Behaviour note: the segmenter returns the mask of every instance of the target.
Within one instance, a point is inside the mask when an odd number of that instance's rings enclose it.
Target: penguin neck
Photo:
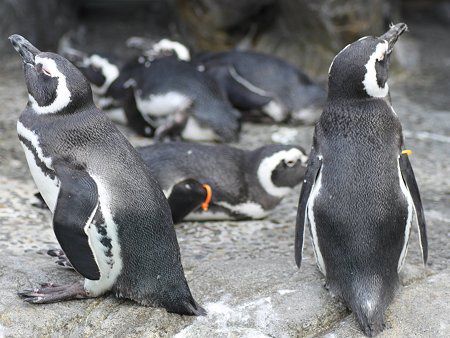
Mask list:
[[[261,160],[255,152],[248,152],[246,158],[246,168],[247,166],[246,174],[247,178],[246,179],[248,186],[248,193],[250,200],[258,203],[265,209],[271,209],[277,205],[281,200],[284,196],[275,195],[271,194],[263,184],[260,179],[258,175],[261,164]],[[274,185],[271,179],[272,175],[272,172],[266,174],[266,179],[270,179],[270,184]]]
[[[46,115],[64,115],[76,113],[77,111],[84,110],[92,106],[93,107],[95,106],[91,95],[91,98],[81,98],[83,99],[78,98],[74,100],[72,100],[63,108],[57,111],[52,112],[48,113],[42,114],[34,110],[32,102],[28,101],[28,107],[36,114],[45,116]]]

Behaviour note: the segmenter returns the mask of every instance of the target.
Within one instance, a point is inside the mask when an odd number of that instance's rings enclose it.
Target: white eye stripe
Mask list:
[[[370,57],[365,66],[366,70],[366,73],[362,82],[365,90],[368,95],[372,97],[384,97],[388,94],[389,88],[388,84],[386,82],[383,87],[379,87],[377,80],[377,73],[375,67],[376,60],[382,60],[388,50],[388,42],[384,41],[377,44],[375,50]]]
[[[86,66],[90,65],[96,68],[101,71],[105,79],[104,83],[99,87],[92,85],[92,89],[96,94],[101,95],[105,94],[107,90],[113,81],[116,80],[119,75],[119,71],[118,67],[108,61],[108,59],[101,57],[96,54],[92,54],[85,62]]]
[[[71,101],[71,94],[67,86],[66,76],[59,70],[55,61],[51,58],[35,56],[35,64],[41,64],[44,69],[49,73],[51,77],[58,79],[58,84],[56,90],[56,96],[53,102],[46,106],[40,106],[33,96],[29,93],[29,99],[35,112],[39,114],[44,114],[55,113],[61,110],[67,106]]]

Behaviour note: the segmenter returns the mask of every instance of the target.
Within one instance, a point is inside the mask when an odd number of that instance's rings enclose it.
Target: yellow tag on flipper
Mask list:
[[[406,154],[408,156],[412,154],[412,151],[410,150],[404,150],[403,149],[402,154]]]

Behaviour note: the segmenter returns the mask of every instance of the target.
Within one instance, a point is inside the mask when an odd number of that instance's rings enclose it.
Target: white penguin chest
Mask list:
[[[176,92],[170,92],[163,94],[154,94],[142,97],[138,90],[135,95],[136,105],[141,114],[149,115],[154,117],[158,117],[165,116],[178,112],[183,111],[189,107],[192,101],[186,96],[180,93]]]
[[[207,211],[197,210],[187,215],[185,219],[191,221],[223,220],[232,220],[238,218],[232,215],[235,214],[253,219],[261,219],[266,217],[269,213],[268,211],[263,209],[262,206],[252,201],[241,203],[234,205],[223,201],[221,202],[216,202],[217,205],[228,211],[226,212],[222,211],[212,210],[211,209]]]
[[[31,174],[36,185],[44,200],[52,213],[54,212],[59,192],[60,183],[56,175],[52,177],[46,170],[53,171],[51,158],[44,156],[39,141],[37,134],[31,130],[27,129],[20,121],[17,124],[17,130],[19,135],[27,141],[25,142],[21,141],[21,144],[24,150],[26,158]]]

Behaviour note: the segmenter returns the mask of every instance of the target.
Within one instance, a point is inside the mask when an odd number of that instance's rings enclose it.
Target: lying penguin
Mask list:
[[[142,56],[122,64],[114,58],[96,54],[85,56],[79,61],[73,52],[72,60],[92,84],[94,92],[100,96],[99,102],[106,102],[102,105],[122,103],[128,123],[135,131],[144,136],[154,136],[159,140],[167,137],[172,138],[180,137],[187,140],[228,142],[237,141],[240,129],[240,113],[232,107],[225,95],[210,76],[200,71],[190,63],[179,59],[176,55],[156,57]]]
[[[144,305],[165,307],[166,311],[189,315],[201,315],[206,313],[193,299],[185,278],[180,258],[180,252],[168,204],[161,189],[138,154],[127,140],[93,103],[91,88],[79,70],[58,54],[41,52],[20,35],[12,35],[10,41],[23,58],[24,75],[29,95],[29,101],[17,124],[17,131],[33,178],[53,216],[53,230],[71,265],[83,276],[84,280],[69,285],[43,284],[38,288],[18,293],[29,303],[48,303],[66,300],[96,297],[111,291],[119,297],[131,299]]]
[[[137,148],[137,150],[162,188],[165,195],[168,199],[174,223],[184,220],[221,220],[232,219],[236,220],[264,218],[279,204],[283,197],[290,193],[303,180],[307,159],[305,152],[301,147],[286,145],[269,145],[258,148],[252,151],[248,151],[224,145],[205,145],[193,143],[177,142],[167,142]],[[39,193],[35,195],[41,202],[33,205],[38,207],[47,208]]]
[[[268,145],[249,151],[239,149],[225,145],[207,145],[178,142],[157,144],[137,149],[147,165],[161,186],[168,200],[171,207],[174,222],[178,222],[183,219],[190,220],[258,219],[266,217],[273,208],[303,180],[307,158],[303,149],[297,146],[285,145]]]
[[[334,59],[330,67],[328,98],[325,108],[316,126],[307,169],[300,196],[296,227],[295,254],[297,265],[301,264],[305,225],[308,220],[318,267],[325,276],[327,287],[332,293],[342,299],[354,313],[359,324],[366,335],[375,336],[384,329],[384,314],[393,297],[399,282],[399,272],[404,264],[414,210],[417,216],[423,261],[427,262],[427,243],[425,219],[418,188],[408,156],[411,151],[405,150],[401,124],[389,101],[388,73],[391,53],[398,38],[408,27],[400,22],[380,37],[365,37],[345,47]]]
[[[320,86],[312,81],[309,77],[296,67],[276,57],[258,52],[233,50],[228,52],[206,53],[195,58],[198,68],[214,77],[226,93],[231,103],[237,108],[245,112],[243,118],[262,121],[261,113],[276,122],[283,122],[289,120],[294,123],[312,124],[317,121],[326,98],[326,91]],[[254,112],[258,113],[254,117]]]
[[[171,40],[166,38],[162,39],[155,43],[148,39],[140,37],[132,37],[127,40],[126,45],[131,48],[135,48],[141,51],[142,54],[150,58],[155,58],[165,56],[170,56],[175,55],[179,59],[185,61],[190,61],[191,57],[189,49],[184,45],[180,42]]]
[[[153,59],[141,57],[132,65],[128,65],[129,69],[121,75],[126,87],[132,87],[134,96],[125,104],[125,112],[128,116],[132,117],[138,114],[143,118],[149,127],[155,129],[155,138],[161,139],[167,136],[171,136],[193,141],[207,141],[228,142],[237,141],[240,129],[240,113],[232,107],[211,76],[197,70],[191,63],[183,61],[174,56],[169,56]]]

